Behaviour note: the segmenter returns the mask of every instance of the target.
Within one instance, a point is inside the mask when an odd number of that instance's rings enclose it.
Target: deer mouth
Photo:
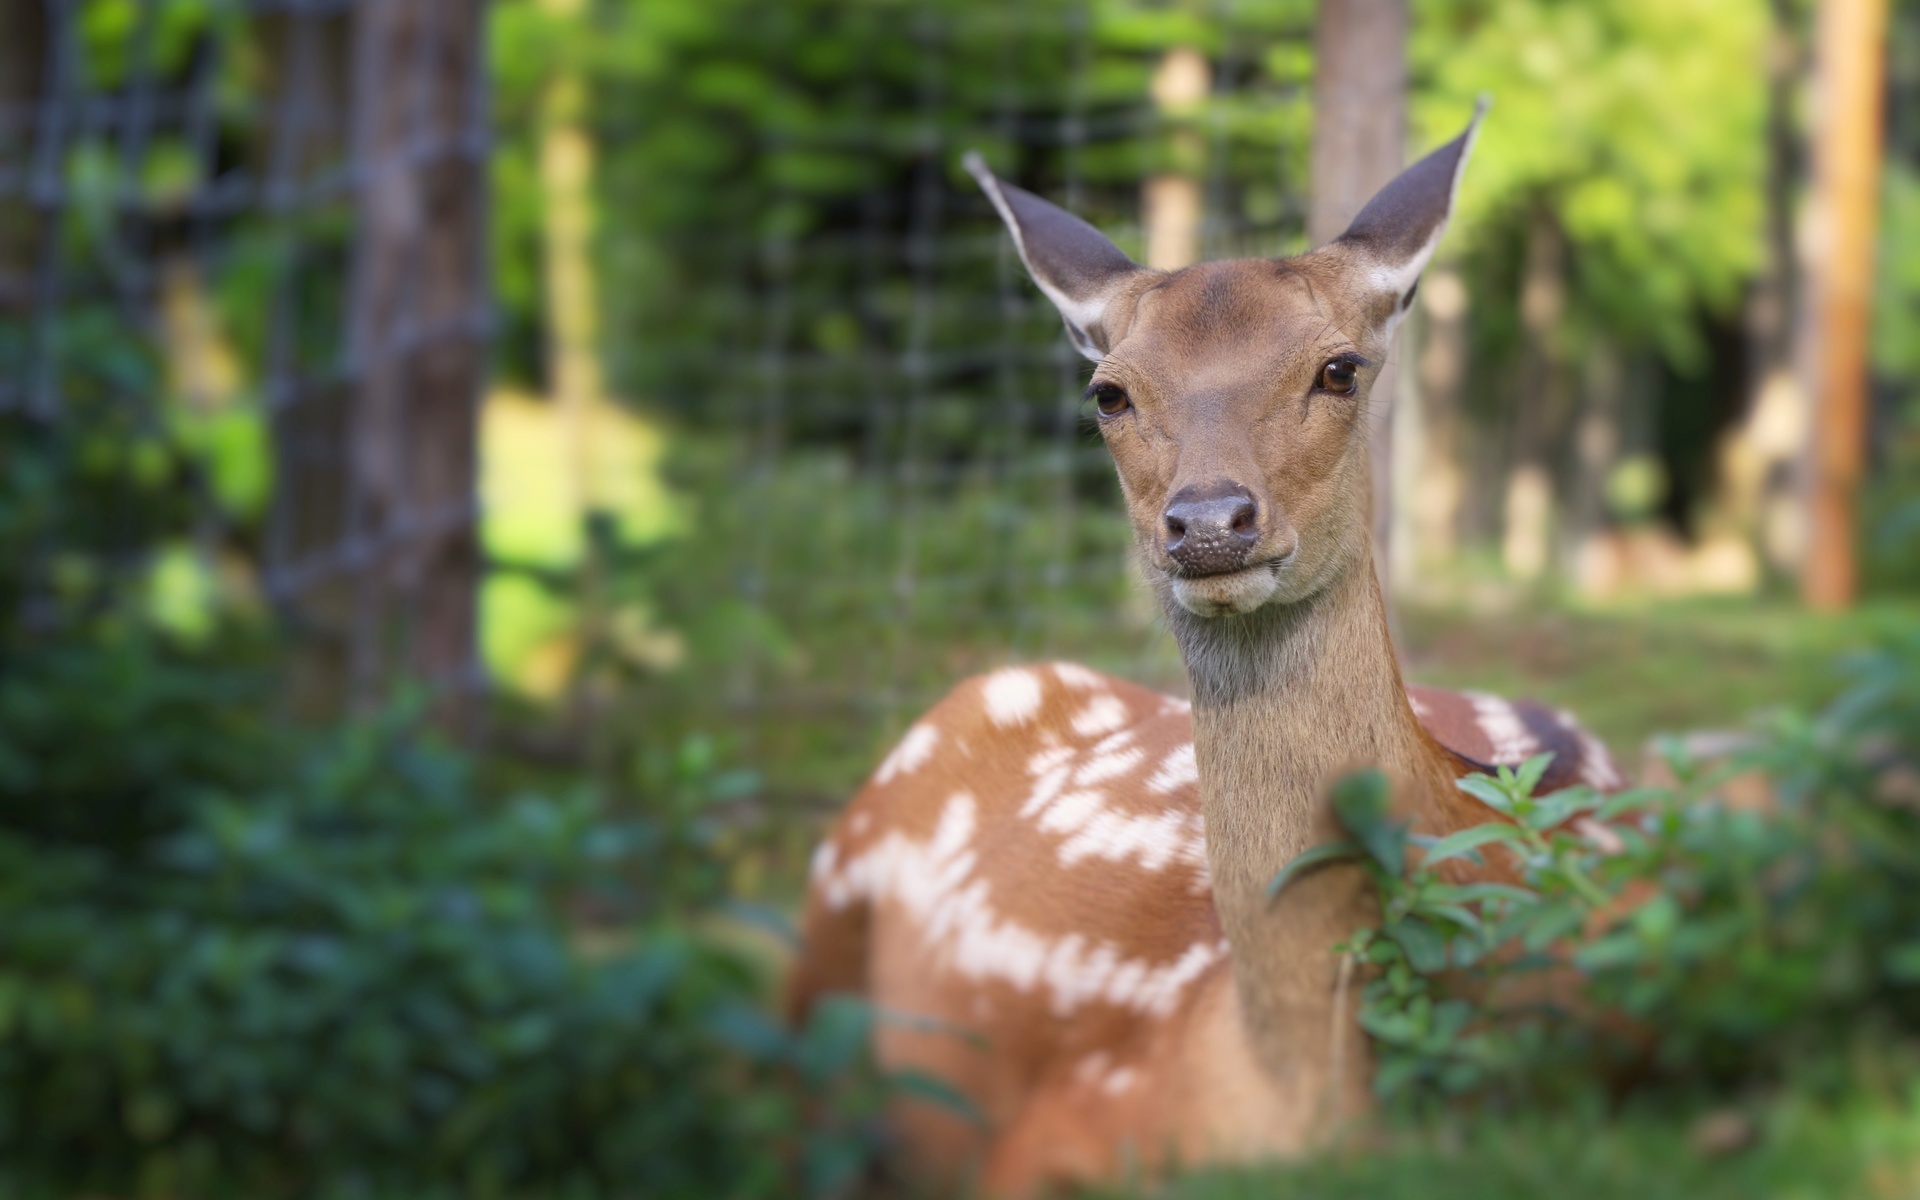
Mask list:
[[[1210,618],[1247,613],[1259,608],[1274,598],[1279,589],[1281,570],[1292,556],[1269,560],[1231,571],[1200,575],[1169,573],[1169,580],[1173,599],[1183,608],[1197,616]]]

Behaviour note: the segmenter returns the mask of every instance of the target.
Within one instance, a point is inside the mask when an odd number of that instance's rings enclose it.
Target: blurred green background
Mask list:
[[[1145,261],[1307,250],[1318,9],[1310,0],[495,0],[10,0],[0,18],[0,1063],[0,1186],[17,1195],[782,1195],[904,1191],[875,1161],[886,1097],[937,1083],[880,1078],[862,1060],[866,1015],[847,1007],[786,1031],[766,1005],[811,842],[899,730],[962,676],[1009,660],[1064,656],[1178,692],[1181,665],[1134,570],[1112,471],[1079,399],[1085,372],[958,160],[977,147],[1003,176],[1075,209]],[[1409,158],[1457,132],[1482,92],[1495,99],[1449,234],[1400,343],[1391,574],[1402,653],[1414,678],[1566,704],[1636,770],[1656,734],[1744,729],[1755,712],[1818,712],[1844,690],[1837,660],[1920,627],[1920,3],[1887,6],[1861,475],[1848,485],[1855,582],[1844,605],[1808,605],[1808,448],[1841,363],[1823,357],[1822,109],[1815,0],[1410,0],[1405,52]],[[1382,1151],[1249,1179],[1193,1179],[1190,1194],[1442,1195],[1452,1174],[1488,1195],[1909,1195],[1920,1189],[1920,1094],[1840,1032],[1790,1071],[1707,1086],[1680,1069],[1639,1093],[1401,1115]],[[1702,1155],[1693,1123],[1734,1105],[1768,1132],[1736,1160]],[[1912,1036],[1870,987],[1855,1012],[1895,1063],[1912,1061]]]

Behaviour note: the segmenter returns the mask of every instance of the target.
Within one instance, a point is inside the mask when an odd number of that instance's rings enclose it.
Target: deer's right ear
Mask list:
[[[1029,275],[1061,314],[1072,342],[1082,355],[1096,362],[1104,358],[1120,331],[1112,328],[1113,304],[1128,293],[1127,283],[1152,272],[1136,263],[1090,224],[1041,198],[996,178],[976,152],[968,152],[962,161],[993,204],[1006,225]]]
[[[1450,218],[1462,176],[1489,101],[1483,95],[1469,124],[1461,134],[1403,171],[1372,198],[1334,244],[1358,254],[1367,268],[1365,276],[1389,314],[1386,324],[1388,331],[1410,307],[1420,274],[1431,259]]]

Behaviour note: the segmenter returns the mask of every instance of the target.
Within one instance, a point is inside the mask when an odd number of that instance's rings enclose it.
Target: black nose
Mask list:
[[[1183,489],[1163,513],[1167,531],[1166,551],[1183,570],[1199,575],[1218,574],[1243,568],[1258,538],[1256,503],[1246,489],[1237,485],[1223,485],[1203,490]]]

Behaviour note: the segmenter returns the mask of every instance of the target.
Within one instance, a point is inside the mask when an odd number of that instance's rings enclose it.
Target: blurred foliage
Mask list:
[[[663,542],[623,538],[612,564],[549,564],[489,593],[500,645],[541,660],[542,695],[587,661],[623,663],[610,695],[647,690],[630,719],[734,729],[775,779],[803,790],[844,790],[896,724],[963,672],[1011,654],[1084,653],[1171,679],[1130,583],[1114,482],[1075,399],[1084,365],[1062,352],[1057,319],[1022,278],[988,208],[956,168],[961,149],[976,146],[1007,176],[1074,207],[1137,252],[1140,179],[1169,166],[1195,171],[1206,194],[1206,255],[1303,250],[1313,6],[1300,0],[1247,0],[1199,6],[1120,0],[1044,0],[1023,6],[842,0],[590,3],[569,17],[531,0],[498,5],[492,35],[499,128],[495,241],[506,319],[501,361],[508,378],[537,386],[545,373],[540,145],[556,80],[581,82],[595,160],[595,256],[610,388],[659,418],[673,451],[662,460],[685,522]],[[1497,485],[1518,406],[1542,401],[1517,316],[1527,227],[1541,216],[1568,238],[1567,315],[1556,335],[1574,373],[1596,347],[1624,360],[1620,451],[1632,464],[1628,519],[1686,519],[1711,489],[1712,445],[1745,400],[1747,349],[1738,329],[1758,265],[1765,199],[1766,71],[1776,20],[1765,0],[1559,4],[1533,0],[1415,5],[1411,53],[1415,151],[1454,133],[1481,91],[1495,100],[1446,252],[1468,279],[1472,349],[1460,465],[1485,493],[1464,509],[1470,540],[1499,527]],[[1198,45],[1216,70],[1215,92],[1191,118],[1157,113],[1148,86],[1161,53]],[[1175,163],[1178,130],[1198,132],[1204,162]],[[1897,588],[1897,563],[1871,577]]]
[[[1531,793],[1549,758],[1458,782],[1503,819],[1436,839],[1412,834],[1390,816],[1385,776],[1371,771],[1343,780],[1332,801],[1350,840],[1319,847],[1274,880],[1277,889],[1302,870],[1342,859],[1360,862],[1375,884],[1383,917],[1342,947],[1365,971],[1361,1020],[1378,1048],[1377,1092],[1386,1097],[1480,1094],[1499,1104],[1538,1103],[1611,1078],[1711,1094],[1788,1082],[1833,1090],[1858,1046],[1871,1041],[1893,1058],[1913,1052],[1920,1029],[1920,649],[1920,630],[1908,628],[1853,662],[1850,687],[1817,720],[1777,717],[1760,745],[1711,766],[1695,763],[1675,743],[1668,755],[1678,786],[1638,788],[1607,797],[1579,787],[1536,798]],[[1506,855],[1520,869],[1520,884],[1449,882],[1442,864]],[[1772,785],[1765,803],[1728,799],[1727,781],[1759,770]]]
[[[768,355],[778,355],[793,394],[783,406],[788,436],[854,442],[875,372],[899,381],[915,334],[917,291],[938,281],[930,349],[950,352],[931,365],[926,386],[934,393],[977,391],[995,367],[976,352],[1009,336],[1001,306],[985,300],[1010,279],[989,235],[991,215],[958,171],[958,148],[977,145],[1008,175],[1053,193],[1070,177],[1078,205],[1105,225],[1131,224],[1136,182],[1165,146],[1142,104],[1158,50],[1187,41],[1218,51],[1231,85],[1207,120],[1226,188],[1260,192],[1270,229],[1299,226],[1273,193],[1275,141],[1305,150],[1304,59],[1277,51],[1304,31],[1312,10],[1298,0],[1245,0],[1204,16],[1177,6],[1049,0],[1016,8],[934,0],[927,3],[726,0],[700,4],[594,4],[583,18],[556,17],[532,0],[498,6],[493,39],[500,112],[510,137],[496,169],[503,293],[523,335],[507,341],[509,370],[538,374],[539,104],[555,78],[578,73],[591,83],[608,356],[615,388],[704,423],[732,422],[758,409]],[[1015,283],[1020,347],[1051,351],[1058,324]],[[955,227],[961,217],[969,233],[908,249],[913,237]],[[978,422],[957,446],[975,450],[994,436]]]
[[[876,1103],[854,1076],[867,1036],[863,1012],[825,1009],[806,1030],[791,1034],[760,1013],[760,974],[741,954],[659,922],[658,865],[691,852],[659,824],[607,819],[587,795],[489,804],[478,797],[469,767],[392,720],[327,736],[233,786],[189,774],[191,804],[172,830],[115,859],[84,839],[52,840],[15,827],[0,836],[6,933],[0,936],[0,1141],[13,1177],[102,1193],[321,1195],[343,1187],[662,1196],[786,1195],[841,1186],[864,1164],[872,1139],[853,1114]],[[640,922],[597,956],[578,951],[582,905]]]
[[[1414,90],[1415,119],[1431,143],[1454,135],[1480,94],[1494,100],[1463,191],[1458,245],[1472,254],[1524,231],[1530,208],[1545,207],[1573,245],[1568,338],[1599,332],[1620,345],[1648,345],[1682,364],[1701,366],[1699,318],[1703,310],[1732,315],[1759,261],[1766,75],[1760,70],[1771,30],[1767,5],[1756,0],[1625,0],[1576,6],[1543,0],[1420,3],[1410,53],[1421,82]]]
[[[273,720],[273,644],[261,632],[226,620],[186,638],[157,626],[141,592],[112,588],[83,568],[38,572],[40,548],[50,536],[70,554],[147,534],[139,518],[167,519],[178,466],[164,448],[121,433],[109,418],[125,407],[103,410],[101,421],[0,425],[9,470],[0,476],[0,1167],[8,1194],[197,1196],[358,1194],[770,1196],[837,1193],[863,1172],[876,1146],[872,1116],[898,1085],[941,1099],[926,1081],[884,1082],[863,1067],[870,1017],[859,1005],[825,1006],[798,1032],[766,1016],[763,957],[699,930],[725,894],[720,807],[753,787],[697,740],[635,757],[632,784],[645,798],[619,817],[579,783],[541,793],[482,787],[482,764],[439,746],[407,705],[378,720],[300,732]]]

